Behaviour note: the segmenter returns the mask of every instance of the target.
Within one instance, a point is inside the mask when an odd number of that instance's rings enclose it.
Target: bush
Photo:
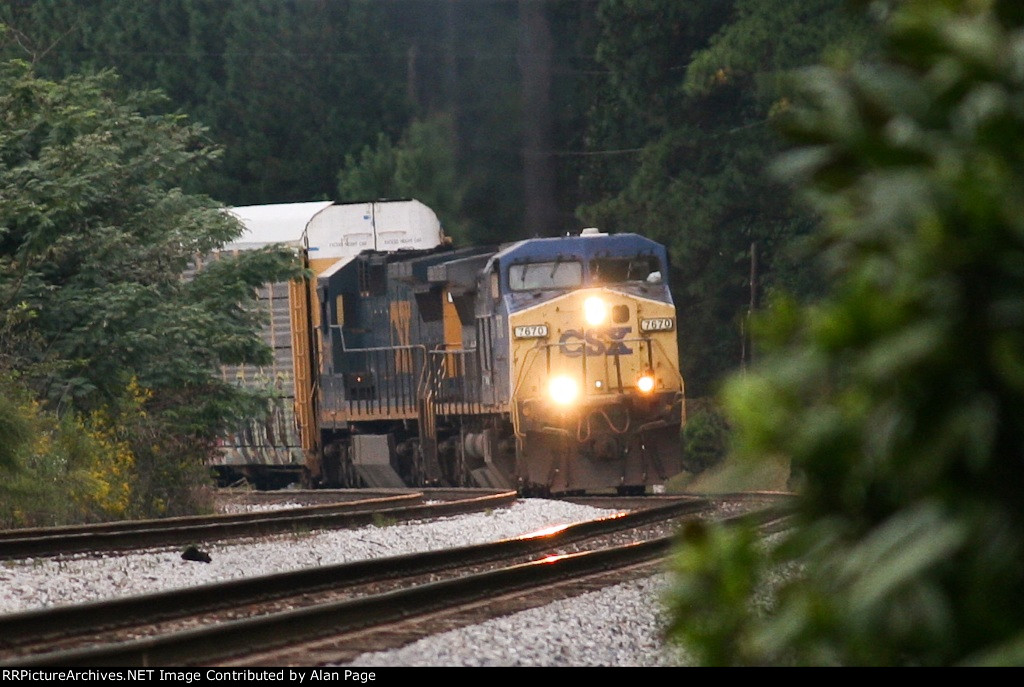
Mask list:
[[[721,408],[711,399],[696,399],[687,401],[687,421],[681,431],[681,444],[683,448],[684,467],[691,473],[698,473],[723,461],[729,450],[730,432],[729,424]]]
[[[68,412],[62,417],[47,410],[13,380],[0,381],[0,499],[0,528],[64,525],[134,518],[150,518],[211,512],[213,492],[208,473],[203,466],[202,442],[177,440],[145,411],[146,394],[134,383],[117,405],[82,415]]]
[[[126,518],[131,503],[133,456],[127,443],[117,437],[109,420],[98,413],[85,419],[71,415],[62,418],[45,410],[14,382],[4,381],[0,409],[5,419],[0,429],[0,440],[7,458],[1,466],[7,477],[0,481],[0,527],[50,526]]]

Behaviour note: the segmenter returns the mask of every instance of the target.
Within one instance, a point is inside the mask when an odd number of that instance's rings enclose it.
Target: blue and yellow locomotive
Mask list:
[[[558,493],[615,489],[622,493],[638,493],[682,471],[678,438],[686,410],[676,342],[676,315],[667,281],[667,255],[663,246],[635,234],[608,235],[589,228],[578,236],[531,239],[500,247],[453,249],[446,245],[424,250],[386,252],[366,251],[322,271],[317,277],[313,336],[308,337],[314,372],[309,413],[316,427],[306,427],[309,476],[322,485],[388,487],[438,485],[518,488],[525,493]]]

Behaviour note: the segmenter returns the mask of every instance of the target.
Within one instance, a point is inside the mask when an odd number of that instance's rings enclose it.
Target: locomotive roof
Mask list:
[[[587,261],[594,258],[612,256],[626,256],[649,254],[665,258],[665,248],[661,244],[640,235],[631,233],[621,234],[587,234],[576,236],[528,239],[511,244],[495,254],[494,259],[499,260],[504,264],[554,259],[560,257],[564,259],[572,258]]]

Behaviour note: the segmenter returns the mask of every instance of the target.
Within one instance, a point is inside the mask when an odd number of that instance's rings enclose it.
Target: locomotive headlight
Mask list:
[[[560,405],[569,405],[576,401],[579,394],[579,389],[577,383],[573,378],[566,376],[555,376],[549,382],[549,393],[553,401]]]
[[[649,373],[646,373],[637,380],[637,388],[642,394],[647,394],[654,390],[655,383],[655,379],[653,375]]]
[[[599,297],[595,296],[591,296],[584,301],[584,316],[587,323],[593,326],[601,325],[607,319],[608,311],[607,304]]]

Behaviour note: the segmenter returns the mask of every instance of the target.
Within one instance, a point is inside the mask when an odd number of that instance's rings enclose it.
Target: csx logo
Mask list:
[[[563,333],[559,341],[561,350],[564,355],[571,357],[610,355],[623,355],[630,354],[634,351],[622,342],[626,335],[632,331],[632,327],[615,327],[604,330],[589,329],[582,332],[578,330],[568,330]],[[608,341],[599,338],[599,333],[606,334]]]

